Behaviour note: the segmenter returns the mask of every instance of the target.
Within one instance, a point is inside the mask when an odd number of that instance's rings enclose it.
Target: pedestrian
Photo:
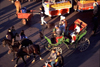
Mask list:
[[[40,8],[41,13],[40,11],[41,21],[41,25],[44,25],[44,22],[47,26],[47,23],[44,19],[44,10],[43,6],[41,7]]]
[[[93,23],[94,27],[93,26],[93,31],[92,31],[95,36],[97,31],[98,25],[98,17],[94,17],[93,19]]]
[[[41,25],[44,25],[44,22],[47,26],[47,23],[44,19],[44,15],[42,11],[40,14],[41,16]]]
[[[93,12],[93,17],[95,17],[99,15],[99,7],[97,2],[95,1],[93,4],[94,9]]]
[[[15,29],[13,25],[11,31],[13,35],[12,39],[13,38],[15,42],[16,40],[16,34],[17,34]]]
[[[22,30],[20,34],[20,38],[21,40],[27,37],[25,35],[24,33],[24,30]]]
[[[45,10],[44,12],[44,7],[42,5],[40,8],[40,12],[43,12],[44,15]]]
[[[6,37],[8,40],[12,41],[13,34],[12,33],[10,27],[7,32]]]
[[[16,0],[15,3],[16,11],[16,15],[20,12],[21,8],[21,4],[19,0]]]

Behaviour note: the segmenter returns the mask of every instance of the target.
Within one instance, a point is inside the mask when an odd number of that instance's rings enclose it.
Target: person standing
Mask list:
[[[44,15],[42,11],[40,14],[41,18],[41,25],[44,25],[44,22],[47,26],[47,23],[44,19]]]
[[[93,17],[94,17],[98,16],[99,12],[99,7],[97,2],[95,1],[93,4],[94,9],[93,12]]]
[[[6,36],[7,39],[12,41],[13,34],[12,33],[10,28],[9,28],[7,33]]]
[[[15,3],[16,11],[16,15],[20,12],[21,6],[21,4],[19,0],[16,0]]]
[[[41,21],[41,25],[44,25],[44,22],[47,26],[47,23],[44,19],[44,7],[42,5],[40,8],[41,13],[40,11]]]
[[[22,30],[20,34],[20,38],[21,40],[26,38],[25,33],[24,35],[24,30]]]
[[[93,31],[92,31],[95,36],[98,26],[98,22],[99,12],[99,6],[97,2],[95,1],[93,4],[94,9],[93,12],[93,20],[92,18],[94,26],[93,29]]]
[[[98,17],[94,17],[93,20],[93,26],[94,24],[93,30],[93,34],[96,35],[96,33],[98,26]]]

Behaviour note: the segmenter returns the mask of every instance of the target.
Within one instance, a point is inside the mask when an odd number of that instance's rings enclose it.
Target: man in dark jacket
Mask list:
[[[94,16],[93,17],[99,16],[98,15],[99,11],[99,7],[97,2],[94,2],[93,7],[94,7],[93,14]]]
[[[57,58],[55,62],[56,62],[55,66],[58,67],[62,67],[64,63],[64,61],[63,57],[58,50],[57,54]]]

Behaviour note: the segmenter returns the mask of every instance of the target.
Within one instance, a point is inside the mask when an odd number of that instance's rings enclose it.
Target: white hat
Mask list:
[[[41,13],[43,13],[42,11]]]
[[[65,16],[60,16],[60,20],[64,20],[65,18]]]
[[[55,25],[55,27],[60,27],[57,25]]]

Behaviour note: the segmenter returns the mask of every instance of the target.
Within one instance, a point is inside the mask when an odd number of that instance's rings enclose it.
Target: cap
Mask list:
[[[55,27],[58,27],[58,25],[55,25]]]
[[[66,19],[65,18],[65,16],[60,16],[60,20]]]

